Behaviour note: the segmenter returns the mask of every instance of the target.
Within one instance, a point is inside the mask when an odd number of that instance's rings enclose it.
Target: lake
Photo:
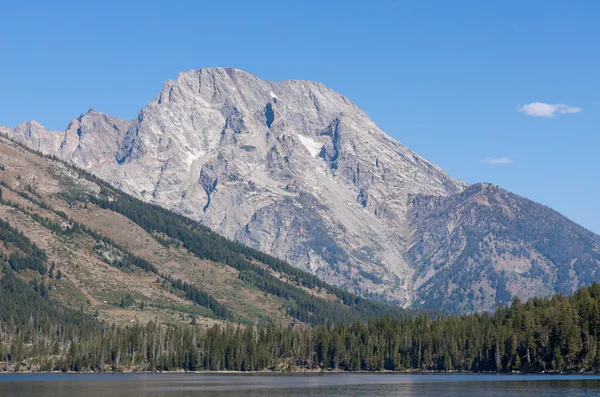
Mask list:
[[[0,396],[22,397],[71,396],[91,397],[108,396],[112,397],[199,396],[221,397],[228,396],[252,397],[257,396],[283,397],[300,396],[306,397],[399,396],[417,396],[421,397],[440,396],[600,396],[600,376],[558,375],[503,375],[421,374],[417,375],[399,374],[302,374],[282,375],[260,374],[131,374],[4,374],[0,376]]]

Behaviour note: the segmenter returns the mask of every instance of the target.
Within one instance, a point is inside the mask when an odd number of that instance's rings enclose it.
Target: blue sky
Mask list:
[[[159,2],[109,1],[72,2],[3,1],[0,7],[0,125],[13,125],[34,118],[50,129],[64,129],[70,120],[91,108],[129,120],[159,92],[165,79],[175,78],[179,71],[211,66],[232,66],[266,79],[315,79],[344,94],[363,108],[386,132],[458,178],[468,182],[489,181],[551,207],[600,234],[600,212],[597,205],[600,194],[600,2],[592,1],[327,1],[230,1]]]

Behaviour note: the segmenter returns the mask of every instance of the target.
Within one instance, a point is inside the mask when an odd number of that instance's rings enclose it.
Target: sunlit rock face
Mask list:
[[[6,130],[15,139],[45,153],[57,155],[105,179],[126,192],[198,220],[221,234],[286,260],[296,266],[310,271],[335,284],[366,295],[379,294],[407,305],[412,301],[414,267],[405,259],[411,232],[407,219],[409,194],[444,196],[460,193],[466,186],[387,135],[359,108],[348,99],[317,82],[292,80],[279,82],[265,81],[238,69],[210,68],[181,73],[176,80],[166,82],[161,93],[130,122],[92,111],[73,120],[65,132],[47,131],[35,122],[21,124],[14,130]]]

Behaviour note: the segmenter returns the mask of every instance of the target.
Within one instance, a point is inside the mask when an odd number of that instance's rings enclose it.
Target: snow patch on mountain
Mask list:
[[[321,150],[324,145],[324,144],[318,142],[313,139],[299,134],[300,135],[297,135],[300,140],[300,141],[306,148],[310,153],[312,157],[317,157],[321,151]]]

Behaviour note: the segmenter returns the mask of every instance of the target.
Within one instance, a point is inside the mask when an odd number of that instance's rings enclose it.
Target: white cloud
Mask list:
[[[577,107],[573,107],[563,103],[555,104],[551,104],[539,102],[535,102],[517,107],[517,110],[522,112],[529,116],[538,117],[554,118],[556,114],[561,114],[578,113],[582,111],[582,109]]]
[[[489,157],[485,159],[484,160],[485,163],[492,164],[511,164],[515,162],[509,157],[511,156],[505,156],[503,157],[497,158],[493,158]]]

